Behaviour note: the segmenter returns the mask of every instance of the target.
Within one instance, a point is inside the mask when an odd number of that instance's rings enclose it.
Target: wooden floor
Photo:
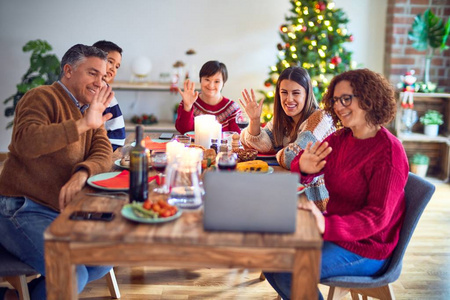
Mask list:
[[[182,270],[146,267],[118,267],[115,271],[123,299],[247,299],[276,299],[277,295],[267,281],[259,281],[259,270],[234,269],[230,270],[216,269],[202,269]],[[450,228],[450,185],[436,180],[429,179],[437,186],[437,190],[425,211],[417,227],[404,258],[402,275],[393,285],[394,292],[397,300],[409,299],[450,299],[450,239],[448,235]],[[104,278],[87,285],[79,299],[109,299],[109,294]],[[326,298],[328,287],[318,286]],[[348,295],[345,299],[352,299]]]

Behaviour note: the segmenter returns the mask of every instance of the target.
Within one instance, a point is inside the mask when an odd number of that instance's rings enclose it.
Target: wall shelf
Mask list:
[[[151,82],[140,82],[118,81],[114,81],[111,85],[111,86],[113,90],[136,91],[165,91],[169,92],[170,91],[171,83]],[[196,90],[200,91],[200,84],[196,82]]]
[[[413,93],[414,105],[414,110],[416,110],[419,118],[429,109],[436,110],[443,114],[444,124],[440,126],[439,131],[440,135],[436,137],[427,136],[423,134],[424,130],[423,125],[418,121],[412,128],[412,134],[404,134],[402,131],[402,123],[401,119],[403,111],[400,104],[403,97],[403,93],[397,94],[398,104],[398,108],[396,117],[393,126],[394,131],[399,139],[402,143],[409,159],[416,153],[421,153],[429,156],[430,160],[428,175],[437,177],[445,181],[449,181],[450,171],[450,94],[444,93]]]
[[[415,142],[425,142],[423,143],[432,142],[443,143],[450,144],[450,137],[444,136],[431,137],[424,134],[418,133],[414,133],[414,132],[410,134],[406,134],[400,133],[396,136],[402,141]]]
[[[158,121],[158,123],[150,125],[146,125],[140,124],[144,127],[144,132],[166,132],[175,133],[179,132],[175,129],[175,125],[173,122],[169,121]],[[126,132],[135,132],[136,125],[139,125],[128,121],[126,121],[125,124],[125,128]]]
[[[150,82],[136,82],[120,81],[116,81],[111,84],[112,89],[115,90],[120,90],[141,91],[170,91],[170,83]]]

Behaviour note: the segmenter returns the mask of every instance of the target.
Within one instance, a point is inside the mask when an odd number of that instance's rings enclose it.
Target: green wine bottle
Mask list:
[[[142,144],[143,140],[143,127],[139,125],[136,128],[136,145],[131,149],[130,154],[130,175],[129,194],[129,198],[130,202],[136,201],[139,202],[144,202],[148,197],[148,172],[149,154],[149,150],[145,148]]]

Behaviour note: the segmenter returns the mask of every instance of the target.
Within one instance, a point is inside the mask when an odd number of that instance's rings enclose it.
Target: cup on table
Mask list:
[[[186,148],[187,147],[191,145],[191,137],[190,137],[186,135],[175,135],[172,139],[172,141],[177,141],[184,144]]]
[[[221,171],[232,171],[236,169],[237,161],[237,156],[235,153],[229,152],[220,152],[217,156],[216,160],[216,164]]]

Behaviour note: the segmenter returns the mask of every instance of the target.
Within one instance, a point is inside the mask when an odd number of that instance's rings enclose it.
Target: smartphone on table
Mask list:
[[[159,139],[167,140],[171,140],[173,138],[174,134],[172,133],[161,133],[159,137]]]
[[[115,216],[113,212],[100,212],[80,211],[75,211],[70,215],[69,219],[74,220],[84,220],[105,221],[109,221],[113,220]]]

